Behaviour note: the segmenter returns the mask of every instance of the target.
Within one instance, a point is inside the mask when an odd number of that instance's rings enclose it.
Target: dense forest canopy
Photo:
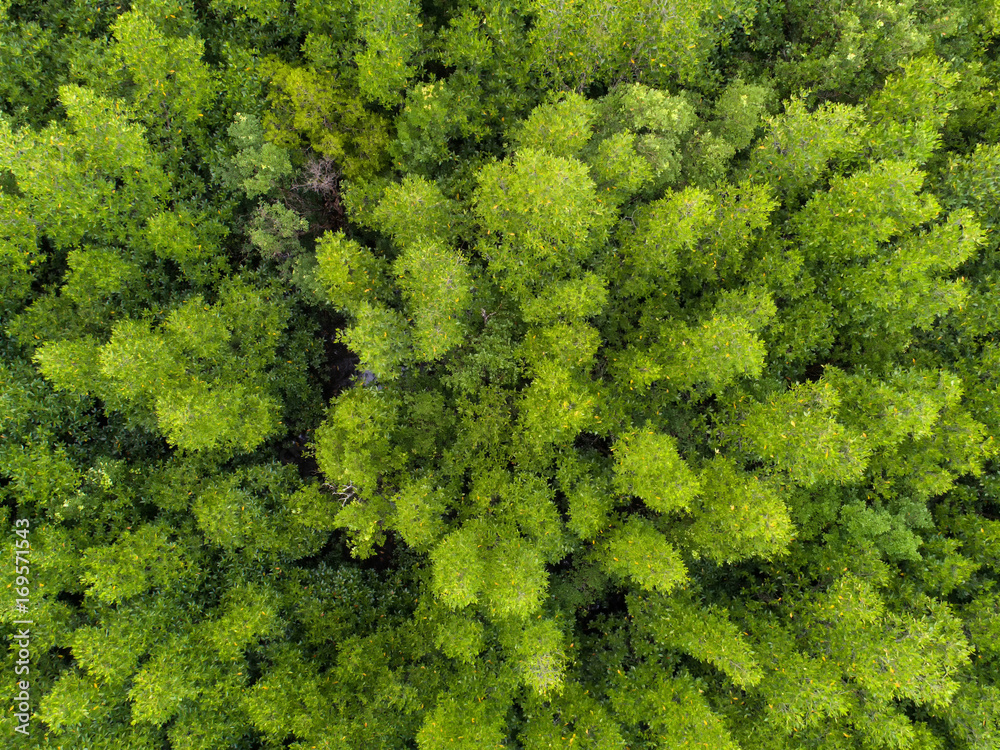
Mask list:
[[[1000,214],[1000,6],[991,0],[579,0],[469,0],[420,3],[405,0],[0,0],[0,516],[4,565],[3,746],[102,750],[440,749],[995,750],[1000,746]]]

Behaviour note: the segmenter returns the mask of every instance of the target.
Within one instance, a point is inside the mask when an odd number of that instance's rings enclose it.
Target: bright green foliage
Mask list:
[[[66,259],[69,270],[61,294],[70,299],[79,307],[91,306],[114,294],[124,294],[129,287],[137,286],[140,270],[137,265],[124,259],[115,251],[96,248],[88,248],[84,250],[70,250]]]
[[[0,522],[0,557],[29,562],[8,581],[0,622],[31,621],[29,737],[13,711],[0,712],[0,731],[10,747],[112,750],[541,748],[783,750],[996,750],[1000,740],[998,676],[1000,332],[995,39],[1000,15],[988,3],[899,0],[692,0],[686,3],[485,0],[422,5],[405,0],[140,0],[120,6],[87,0],[0,0]],[[18,645],[0,655],[4,674],[17,675]]]
[[[503,634],[514,642],[507,647],[513,652],[514,657],[513,661],[521,679],[527,688],[539,696],[547,696],[562,692],[566,659],[564,649],[564,636],[555,622],[549,619],[537,619],[528,622],[523,628],[518,628],[516,634]]]
[[[696,551],[718,563],[728,563],[754,556],[768,558],[785,553],[793,538],[794,528],[779,489],[769,483],[738,469],[725,457],[717,456],[704,469],[701,476],[701,507],[694,513],[695,519],[688,531],[690,542]]]
[[[265,294],[241,282],[227,285],[217,306],[208,306],[197,296],[172,311],[162,326],[154,333],[147,324],[128,320],[116,325],[110,341],[99,349],[83,341],[47,344],[36,355],[42,370],[59,388],[98,394],[113,408],[127,411],[148,424],[155,424],[171,443],[188,450],[251,450],[273,433],[278,421],[278,405],[263,378],[264,370],[273,362],[274,346],[270,336],[260,337],[260,331],[280,330],[287,316],[280,308],[268,306]]]
[[[446,198],[437,185],[423,178],[410,176],[401,183],[391,185],[384,190],[382,198],[375,209],[373,216],[378,229],[393,238],[396,244],[403,248],[433,240],[449,245],[461,231],[463,223],[458,202]]]
[[[22,130],[14,132],[6,120],[0,119],[0,168],[13,172],[19,193],[25,197],[23,207],[11,206],[15,211],[27,209],[48,238],[59,247],[68,248],[86,238],[98,241],[121,240],[152,212],[158,198],[166,192],[169,183],[140,128],[130,123],[122,103],[99,97],[90,90],[72,86],[63,86],[58,94],[67,114],[67,125],[51,125],[39,133]]]
[[[362,495],[375,492],[380,483],[380,477],[400,467],[400,458],[391,441],[398,419],[397,405],[378,390],[371,388],[361,388],[353,390],[332,407],[327,421],[316,431],[316,457],[324,476],[338,486],[353,486]]]
[[[927,590],[946,596],[957,590],[961,590],[969,584],[972,576],[981,566],[958,552],[961,543],[954,538],[934,537],[924,540],[923,554],[929,563],[923,572],[922,578]]]
[[[771,222],[771,215],[778,206],[768,185],[750,180],[744,180],[730,185],[722,184],[715,186],[715,221],[704,242],[702,253],[683,252],[681,257],[684,264],[689,265],[694,275],[706,281],[724,280],[726,276],[737,272],[749,248],[762,231]],[[754,321],[754,316],[744,316],[758,327],[769,317],[761,313],[762,321]]]
[[[935,372],[918,369],[898,370],[883,382],[848,375],[831,367],[824,372],[825,378],[836,384],[843,397],[841,412],[854,426],[862,428],[874,445],[895,446],[907,438],[921,439],[931,434],[942,410],[957,405],[962,396],[962,387],[958,378],[946,371]]]
[[[132,704],[133,722],[149,722],[160,727],[180,712],[183,704],[197,700],[204,690],[220,680],[220,670],[218,666],[205,658],[199,651],[204,647],[193,639],[189,633],[182,633],[174,636],[154,647],[150,659],[136,675],[129,693]]]
[[[738,151],[747,148],[753,141],[758,128],[762,125],[761,117],[773,93],[768,87],[746,83],[739,78],[727,84],[715,103],[713,109],[713,131]]]
[[[234,447],[244,450],[252,450],[274,431],[277,414],[275,402],[261,391],[242,387],[227,388],[224,395],[198,383],[194,383],[175,392],[169,397],[159,397],[155,405],[157,422],[170,441],[179,447],[191,450],[204,450],[218,447]]]
[[[773,93],[768,87],[748,85],[738,79],[729,84],[716,102],[709,122],[697,128],[685,146],[685,172],[689,181],[702,186],[710,186],[724,178],[735,154],[750,144],[759,125],[766,103]]]
[[[750,284],[738,292],[728,290],[722,291],[718,296],[713,307],[713,314],[723,316],[745,320],[750,328],[757,330],[763,329],[771,323],[777,311],[771,295],[766,289]]]
[[[520,8],[506,3],[478,2],[456,10],[438,34],[442,44],[436,57],[442,64],[454,68],[456,72],[447,79],[465,99],[466,105],[460,109],[460,117],[471,118],[494,129],[504,128],[503,122],[523,116],[538,100],[538,53],[527,44],[528,20]]]
[[[278,20],[281,15],[289,12],[281,0],[212,0],[212,5],[214,9],[249,18],[262,24]]]
[[[645,294],[653,283],[661,284],[679,271],[681,254],[685,249],[692,251],[707,233],[712,220],[712,198],[708,193],[697,188],[689,188],[642,207],[635,219],[636,230],[624,247],[625,256],[636,279],[633,283],[637,286],[636,294]],[[651,277],[655,277],[658,282],[652,282]]]
[[[569,442],[584,429],[595,426],[597,396],[591,384],[558,363],[544,360],[535,366],[536,375],[524,393],[523,400],[519,403],[520,419],[524,439],[529,446],[539,449],[550,443],[564,444]],[[557,328],[546,332],[558,334],[564,332]]]
[[[765,352],[763,343],[755,336],[747,321],[740,318],[715,317],[695,327],[673,322],[661,325],[658,339],[644,346],[639,342],[626,349],[618,361],[620,382],[628,381],[630,387],[644,388],[657,381],[667,380],[673,388],[688,390],[698,386],[707,392],[718,392],[741,376],[757,377],[761,374]]]
[[[223,660],[237,660],[248,646],[256,643],[258,639],[272,635],[277,631],[280,624],[275,607],[273,591],[255,585],[249,585],[228,589],[221,617],[208,623],[203,623],[199,628],[200,633],[216,650]]]
[[[525,302],[522,307],[522,316],[525,321],[531,323],[545,322],[557,319],[570,320],[587,318],[597,315],[603,310],[608,298],[607,281],[601,277],[591,272],[585,272],[581,277],[557,282],[549,288],[548,293]]]
[[[441,488],[435,487],[431,477],[409,480],[402,488],[394,500],[397,515],[395,526],[409,546],[419,550],[428,548],[441,537],[444,530],[443,514],[447,511],[449,498]]]
[[[485,114],[481,107],[476,90],[444,80],[410,87],[403,110],[396,118],[396,138],[389,149],[398,167],[412,175],[430,176],[437,173],[442,166],[455,163],[458,159],[452,148],[452,139],[467,138],[482,138],[486,131],[481,122]]]
[[[885,611],[884,601],[868,583],[852,575],[837,578],[828,590],[809,598],[798,624],[799,629],[813,628],[809,639],[815,651],[828,653],[839,667],[877,700],[908,699],[920,704],[945,705],[959,687],[952,675],[971,650],[960,625],[946,604],[924,600],[915,604],[914,609],[904,615]]]
[[[706,190],[692,187],[647,204],[638,209],[632,219],[634,230],[623,243],[623,255],[626,261],[620,272],[622,288],[630,295],[642,296],[673,287],[672,277],[684,276],[699,284],[713,282],[738,269],[755,233],[767,225],[769,215],[776,206],[766,186],[745,181],[736,186],[726,186],[713,195]]]
[[[684,748],[712,747],[722,750],[740,750],[723,721],[704,697],[704,688],[688,673],[669,676],[653,665],[644,665],[629,672],[620,679],[610,697],[617,715],[628,724],[645,725],[641,736],[648,742],[661,746]]]
[[[867,135],[871,143],[872,155],[877,158],[909,160],[921,165],[930,158],[940,141],[939,133],[954,105],[951,90],[958,84],[959,74],[950,71],[946,63],[934,57],[915,59],[903,65],[903,74],[889,77],[884,87],[869,104],[867,117],[871,125]]]
[[[414,323],[413,340],[416,357],[421,360],[436,360],[462,343],[467,333],[463,319],[471,301],[472,279],[464,259],[456,252],[429,243],[409,246],[400,254],[394,266],[408,311]]]
[[[971,602],[965,612],[970,630],[970,638],[977,651],[994,655],[1000,650],[1000,595],[993,593],[983,595]],[[967,561],[963,564],[968,565]]]
[[[395,310],[377,305],[361,302],[353,313],[355,324],[351,329],[341,334],[341,340],[360,356],[362,367],[384,381],[390,381],[399,377],[404,366],[413,360],[413,351],[411,330],[402,314]]]
[[[169,588],[179,576],[196,575],[198,571],[170,539],[168,530],[145,524],[139,531],[133,534],[127,532],[114,545],[104,548],[92,548],[85,553],[83,581],[90,587],[88,591],[102,601],[114,603],[131,598],[152,588]]]
[[[15,117],[19,123],[29,123],[36,127],[50,118],[59,85],[67,81],[67,56],[73,54],[80,55],[83,48],[92,46],[86,34],[94,29],[94,13],[89,14],[89,18],[81,18],[80,10],[89,10],[61,2],[59,7],[43,6],[15,7],[11,13],[12,2],[5,0],[0,5],[0,19],[3,23],[2,40],[0,44],[0,96],[5,114]],[[52,28],[55,17],[63,23],[57,28]]]
[[[177,263],[183,274],[195,284],[203,284],[211,280],[221,273],[223,265],[215,252],[216,249],[207,237],[199,235],[197,218],[204,221],[204,217],[197,217],[173,211],[158,213],[150,217],[146,224],[146,241],[157,257]]]
[[[435,549],[431,557],[434,575],[433,587],[435,592],[446,605],[457,609],[477,602],[484,584],[486,572],[484,563],[479,551],[479,536],[473,527],[464,527],[449,534]]]
[[[530,37],[552,78],[581,86],[591,78],[607,81],[630,74],[649,76],[655,80],[664,78],[667,71],[674,71],[687,81],[696,80],[702,73],[707,54],[718,43],[724,14],[730,17],[742,16],[749,20],[753,9],[737,2],[713,3],[705,0],[689,3],[679,8],[630,2],[608,9],[596,2],[567,5],[535,0],[528,7],[537,20]]]
[[[617,204],[623,202],[651,183],[655,177],[651,163],[638,151],[636,134],[629,132],[616,133],[601,141],[588,161],[592,176],[596,181],[601,202]]]
[[[503,699],[504,688],[497,690],[497,676],[483,669],[477,673],[467,674],[461,682],[439,696],[416,736],[418,749],[423,750],[474,750],[481,748],[503,748],[504,728],[504,716],[507,706]]]
[[[550,563],[562,559],[568,548],[563,531],[559,508],[555,502],[553,490],[536,475],[528,472],[520,472],[509,479],[500,474],[485,478],[483,485],[474,485],[472,498],[478,503],[490,503],[494,508],[498,519],[505,523],[516,524],[522,534],[530,540],[532,545],[545,562]],[[505,530],[501,527],[498,531],[501,537],[505,536]],[[498,497],[503,500],[497,504]]]
[[[419,47],[419,28],[413,4],[408,0],[362,0],[358,5],[358,16],[357,21],[364,49],[354,57],[358,68],[358,83],[362,96],[366,99],[390,106],[398,102],[400,92],[415,69],[408,63]]]
[[[387,125],[379,115],[367,111],[354,91],[342,82],[308,68],[276,64],[272,72],[271,107],[264,119],[265,138],[278,146],[297,147],[303,138],[313,150],[338,163],[348,177],[364,176],[377,172],[382,164],[388,142]]]
[[[385,263],[354,241],[347,238],[341,233],[326,233],[317,245],[316,256],[318,263],[316,278],[330,302],[336,307],[349,311],[360,309],[365,302],[375,302],[380,296],[386,294],[387,281],[385,277],[388,271]]]
[[[295,485],[295,477],[287,468],[270,465],[259,465],[204,483],[192,499],[191,510],[200,528],[209,542],[230,551],[245,547],[251,547],[256,553],[298,559],[313,553],[323,544],[326,536],[321,530],[305,527],[293,520],[289,500],[290,491]]]
[[[71,592],[76,596],[82,596],[80,549],[74,534],[61,524],[37,525],[26,535],[12,533],[4,545],[3,553],[13,561],[11,587],[5,591],[4,608],[2,619],[6,627],[14,629],[24,613],[19,610],[17,598],[23,598],[24,586],[30,587],[29,593],[36,593],[31,625],[43,629],[35,631],[32,643],[43,652],[66,643],[69,629],[75,625],[75,613],[72,607],[59,596],[63,592]],[[29,554],[34,557],[26,564],[24,556],[25,541],[29,542]]]
[[[737,686],[746,689],[756,686],[763,676],[754,651],[737,626],[729,620],[728,611],[713,606],[702,607],[683,594],[676,594],[672,597],[654,596],[645,597],[635,596],[629,600],[629,611],[635,621],[636,628],[649,634],[658,644],[686,652],[698,660],[711,664],[722,672]]]
[[[952,734],[967,746],[978,750],[987,748],[1000,738],[1000,719],[996,707],[1000,692],[993,685],[982,686],[970,681],[965,683],[949,707],[938,712],[946,721]]]
[[[839,726],[862,733],[873,743],[899,742],[898,747],[914,747],[923,730],[898,710],[894,701],[901,699],[924,703],[947,699],[957,686],[948,678],[955,665],[969,653],[968,645],[947,605],[931,605],[928,599],[911,600],[904,613],[890,612],[875,586],[885,583],[885,571],[868,569],[863,580],[844,568],[846,574],[835,576],[824,593],[806,593],[801,603],[781,605],[781,618],[754,619],[751,630],[758,631],[762,655],[771,663],[761,687],[767,702],[770,724],[789,733],[789,739],[821,733]],[[934,643],[924,660],[913,660],[914,649],[923,651],[922,639],[930,637]],[[854,560],[864,568],[863,554]],[[795,653],[805,645],[806,652]]]
[[[804,100],[799,98],[786,102],[783,114],[768,120],[770,128],[755,148],[748,170],[754,177],[768,180],[773,187],[792,200],[798,198],[823,177],[831,161],[848,158],[861,148],[863,114],[861,109],[840,104],[824,104],[814,111],[809,111]]]
[[[117,44],[113,49],[114,60],[122,69],[132,86],[131,97],[135,111],[149,113],[147,125],[162,132],[173,132],[177,126],[190,125],[203,116],[214,95],[211,71],[201,60],[205,44],[199,39],[191,37],[166,37],[154,21],[139,10],[133,10],[117,18],[112,30]]]
[[[621,493],[639,497],[652,509],[662,513],[680,509],[687,510],[701,487],[698,478],[677,453],[675,439],[671,436],[646,429],[622,437],[615,447],[616,460],[615,469],[615,488]]]
[[[113,704],[109,705],[109,691],[102,689],[79,672],[64,673],[50,692],[46,695],[41,709],[42,719],[55,732],[59,733],[78,728],[86,722],[105,718],[111,711]]]
[[[636,84],[619,88],[601,101],[602,108],[600,126],[601,131],[632,136],[635,150],[648,164],[652,174],[652,188],[673,184],[681,170],[679,149],[683,138],[689,133],[697,121],[693,106],[683,96],[670,96],[664,91]]]
[[[455,400],[460,421],[455,444],[445,449],[446,463],[462,467],[469,466],[478,474],[492,470],[498,461],[508,459],[510,448],[508,443],[511,427],[512,412],[509,396],[500,387],[481,387],[474,398],[470,398],[468,390],[463,389],[463,393]],[[475,386],[480,385],[477,378]]]
[[[815,657],[804,654],[797,649],[791,634],[773,620],[754,622],[759,641],[757,651],[764,673],[758,688],[767,699],[766,726],[787,732],[796,732],[819,725],[826,719],[841,717],[847,714],[852,705],[850,694],[832,663],[821,657]]]
[[[528,118],[518,126],[514,136],[514,143],[517,150],[530,149],[543,149],[553,155],[563,157],[579,157],[592,134],[592,124],[598,111],[594,104],[578,94],[569,93],[547,105],[536,107]]]
[[[935,320],[954,308],[961,308],[966,299],[966,287],[962,280],[944,280],[939,277],[953,270],[975,254],[977,246],[982,244],[982,233],[971,212],[960,210],[948,215],[946,223],[935,226],[927,233],[911,236],[897,246],[888,257],[883,256],[869,265],[852,268],[844,274],[844,286],[830,296],[846,309],[850,317],[859,323],[871,326],[876,322],[879,331],[904,336],[912,329],[928,330]]]
[[[20,200],[0,192],[0,213],[4,218],[5,227],[0,236],[0,303],[5,306],[17,304],[29,296],[32,277],[30,270],[40,259],[37,244],[37,232],[35,224],[29,219],[27,208],[22,205]]]
[[[558,747],[569,741],[586,750],[619,750],[626,746],[621,731],[604,706],[590,696],[579,684],[571,682],[565,685],[561,695],[532,708],[522,738],[525,747],[539,748]]]
[[[478,602],[483,597],[484,611],[493,619],[517,618],[524,619],[536,612],[546,587],[547,577],[543,560],[530,541],[505,528],[500,533],[486,526],[466,525],[447,536],[435,549],[432,556],[434,575],[434,590],[444,603],[454,609]]]
[[[880,244],[900,235],[917,225],[935,218],[940,209],[932,196],[918,196],[924,178],[910,162],[884,161],[874,166],[871,170],[843,178],[832,178],[830,190],[816,195],[795,218],[808,257],[821,261],[844,262],[873,255]]]
[[[900,63],[929,48],[933,38],[948,35],[946,30],[961,11],[936,5],[926,16],[913,0],[896,0],[889,2],[874,0],[854,0],[845,7],[832,7],[797,0],[787,8],[787,22],[795,24],[796,36],[788,51],[797,61],[789,64],[784,58],[775,65],[778,78],[789,91],[804,88],[841,92],[852,98],[876,86],[884,75],[896,69]]]
[[[252,115],[238,114],[228,133],[238,151],[233,159],[234,174],[231,181],[237,186],[251,199],[270,193],[291,175],[292,167],[287,150],[272,143],[265,142],[263,128],[260,120]]]
[[[590,325],[573,321],[573,323],[557,323],[544,328],[530,329],[525,338],[523,346],[524,357],[531,370],[541,375],[553,366],[570,370],[578,370],[589,366],[593,361],[600,343],[598,331]]]
[[[997,212],[995,175],[1000,163],[998,159],[1000,147],[980,144],[972,154],[963,157],[951,156],[944,179],[942,203],[950,209],[968,207],[975,211],[977,218],[988,233],[987,238],[990,247],[996,247],[998,241],[992,229],[1000,218]]]
[[[241,696],[241,700],[254,726],[266,735],[277,737],[285,737],[290,733],[301,736],[310,736],[317,718],[309,718],[311,714],[328,708],[328,701],[321,691],[320,679],[312,666],[306,663],[301,654],[293,648],[287,647],[276,649],[266,678],[257,682],[252,689]]]
[[[243,735],[248,720],[245,712],[229,699],[229,691],[242,689],[243,683],[238,674],[228,675],[226,679],[208,687],[199,697],[196,709],[186,711],[173,722],[167,734],[172,745],[182,750],[206,750],[211,747],[217,747],[237,742]]]
[[[830,383],[822,380],[816,383],[802,384],[763,404],[756,404],[745,410],[738,431],[749,442],[755,455],[784,471],[792,482],[806,487],[821,481],[849,482],[859,480],[865,469],[869,451],[860,433],[837,422],[835,417],[841,396]]]
[[[509,618],[526,619],[540,608],[547,585],[547,573],[536,545],[518,536],[510,535],[505,538],[501,535],[485,534],[481,540],[490,546],[485,553],[484,584],[486,599],[486,610],[493,619]],[[539,675],[529,680],[541,693],[551,688],[550,680],[557,678]],[[551,633],[540,633],[532,648],[553,649]],[[542,657],[531,656],[531,661]]]
[[[591,255],[606,235],[607,216],[596,204],[595,186],[583,164],[575,160],[532,149],[525,149],[512,162],[489,165],[481,171],[474,200],[476,215],[487,236],[479,252],[491,258],[491,265],[502,273],[518,299],[528,299],[543,294],[542,283],[562,280]]]
[[[630,579],[643,589],[666,593],[687,580],[687,571],[678,552],[652,524],[640,518],[632,518],[623,526],[609,533],[599,553],[602,564],[606,570],[622,578]]]
[[[273,259],[284,258],[298,254],[302,250],[298,237],[308,229],[308,222],[294,211],[278,203],[261,205],[252,221],[249,236],[252,243],[263,257]]]
[[[4,453],[4,473],[10,480],[21,501],[27,505],[58,507],[73,498],[82,481],[79,471],[68,458],[64,445],[51,445],[45,442],[29,442]]]
[[[287,498],[287,504],[292,521],[315,530],[333,530],[336,526],[336,515],[342,504],[328,493],[324,489],[320,484],[313,482],[302,486]]]
[[[460,660],[468,664],[472,664],[483,650],[484,640],[484,627],[478,619],[460,614],[453,614],[443,618],[438,628],[436,644],[446,656]]]
[[[584,541],[594,540],[598,532],[609,525],[609,514],[614,502],[609,479],[597,466],[589,466],[572,456],[561,461],[557,474],[559,485],[567,498],[569,517],[566,527]]]

